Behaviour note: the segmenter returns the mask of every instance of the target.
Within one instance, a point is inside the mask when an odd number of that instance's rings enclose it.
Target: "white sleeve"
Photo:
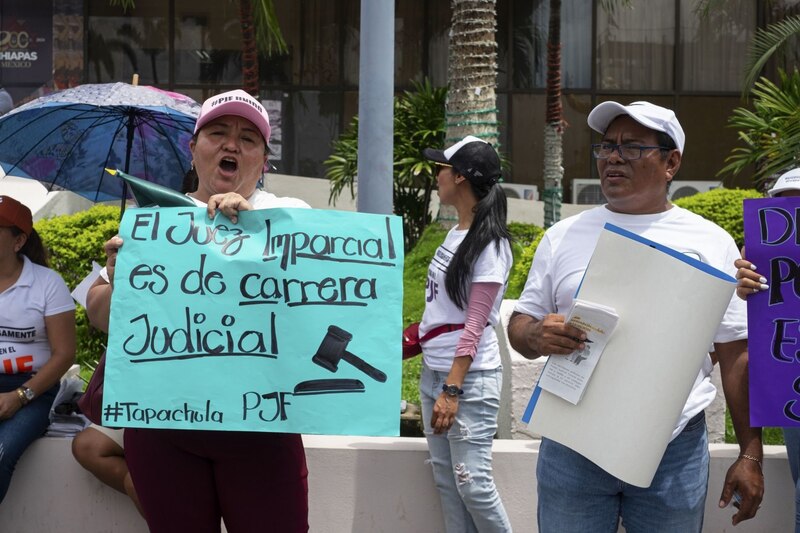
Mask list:
[[[485,247],[474,264],[471,282],[484,282],[505,284],[511,267],[512,258],[508,241],[504,240],[499,243],[499,249],[494,241]]]
[[[46,282],[45,291],[45,305],[44,316],[50,316],[75,309],[75,303],[72,298],[69,289],[61,276],[55,271],[48,269],[47,274],[42,281]]]
[[[538,319],[542,318],[547,314],[556,312],[554,289],[552,274],[552,244],[547,233],[542,238],[534,256],[525,286],[514,310],[519,313],[523,313]]]
[[[747,309],[746,302],[738,297],[734,292],[713,341],[719,343],[730,342],[747,338]],[[727,249],[723,263],[719,268],[735,278],[736,270],[733,262],[741,256],[733,241],[731,238],[731,242]]]

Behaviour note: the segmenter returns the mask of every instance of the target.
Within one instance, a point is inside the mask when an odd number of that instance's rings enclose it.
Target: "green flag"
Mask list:
[[[135,177],[118,170],[110,169],[106,169],[107,172],[127,182],[139,207],[179,207],[183,206],[196,207],[197,205],[192,199],[167,187]]]

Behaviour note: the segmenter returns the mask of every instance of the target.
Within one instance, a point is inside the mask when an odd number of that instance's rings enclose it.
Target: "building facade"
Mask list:
[[[597,177],[588,145],[594,140],[585,118],[597,102],[613,99],[624,103],[645,99],[675,109],[687,133],[687,146],[679,180],[724,182],[726,186],[749,186],[750,176],[718,177],[717,173],[737,141],[736,132],[726,125],[732,109],[746,104],[741,98],[741,82],[747,47],[756,29],[793,12],[798,1],[731,0],[713,3],[706,14],[699,12],[705,3],[694,0],[632,0],[629,7],[613,1],[563,0],[561,16],[563,101],[566,126],[564,140],[565,200],[571,200],[571,181]],[[135,8],[126,12],[108,0],[0,0],[0,83],[18,103],[47,92],[86,83],[129,82],[138,73],[139,83],[184,93],[200,101],[214,93],[242,86],[239,2],[224,0],[136,0]],[[289,52],[260,60],[261,94],[279,131],[273,161],[279,172],[322,178],[326,174],[323,162],[331,153],[331,144],[358,110],[360,0],[273,0]],[[548,0],[497,0],[498,83],[497,88],[501,144],[511,164],[507,182],[542,185],[543,134],[545,109],[546,46],[549,4]],[[436,85],[446,85],[450,0],[395,0],[395,85],[398,92],[409,88],[412,81],[428,78]]]

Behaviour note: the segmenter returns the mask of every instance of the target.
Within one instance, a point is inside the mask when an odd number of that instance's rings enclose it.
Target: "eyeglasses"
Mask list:
[[[452,165],[447,164],[443,163],[438,163],[438,161],[435,165],[435,174],[438,174],[444,168],[452,168]]]
[[[641,159],[643,151],[647,150],[656,149],[669,150],[670,148],[662,146],[652,146],[632,144],[623,144],[621,145],[609,143],[592,144],[593,156],[597,159],[608,159],[614,151],[617,151],[621,158],[627,161]]]

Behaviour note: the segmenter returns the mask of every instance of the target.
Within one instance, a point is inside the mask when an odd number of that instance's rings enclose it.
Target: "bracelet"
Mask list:
[[[27,405],[28,401],[24,394],[23,390],[21,388],[17,388],[15,392],[16,392],[19,398],[20,402],[23,407]]]
[[[754,456],[746,454],[742,454],[738,455],[739,459],[745,459],[756,462],[759,466],[761,468],[763,467],[762,462],[761,460]]]

